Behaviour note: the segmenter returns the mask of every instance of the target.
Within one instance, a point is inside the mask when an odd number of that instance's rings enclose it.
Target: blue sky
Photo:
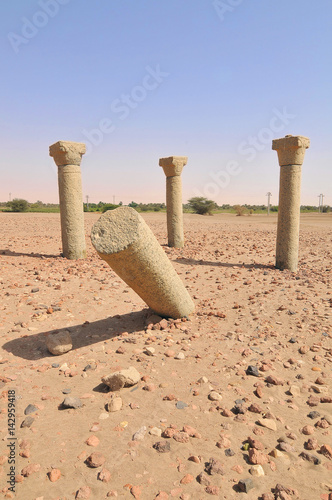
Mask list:
[[[1,121],[1,168],[0,201],[8,200],[8,196],[53,202],[58,200],[56,167],[48,152],[49,145],[59,140],[86,142],[89,152],[82,159],[83,195],[90,195],[90,201],[117,201],[160,202],[165,200],[165,177],[157,162],[161,156],[188,155],[188,163],[183,172],[183,200],[198,195],[210,197],[219,203],[266,203],[266,192],[271,191],[273,204],[278,200],[279,168],[276,152],[271,150],[271,140],[288,134],[309,136],[311,143],[302,168],[302,204],[317,204],[319,193],[325,194],[325,203],[332,205],[332,99],[332,3],[328,0],[277,0],[273,2],[262,0],[101,0],[97,2],[73,0],[17,0],[1,3],[0,47],[2,64]]]

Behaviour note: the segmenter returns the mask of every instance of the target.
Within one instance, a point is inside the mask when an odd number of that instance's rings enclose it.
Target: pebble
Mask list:
[[[87,464],[91,467],[93,468],[97,468],[101,466],[105,463],[106,459],[105,459],[104,455],[99,452],[93,452],[86,460]]]
[[[223,475],[225,474],[225,470],[221,462],[216,459],[212,458],[211,457],[209,461],[206,465],[205,470],[209,475],[214,475],[216,474]]]
[[[38,408],[32,404],[30,404],[25,408],[24,413],[26,415],[30,415],[28,414],[34,413],[38,411]]]
[[[98,446],[100,442],[97,436],[91,435],[93,436],[91,436],[86,440],[86,444],[89,446],[94,446],[92,447]]]
[[[139,372],[132,366],[127,369],[122,370],[111,374],[102,378],[102,382],[108,386],[113,391],[117,391],[125,387],[129,387],[137,384],[140,380],[140,376]]]
[[[219,393],[215,391],[211,391],[208,396],[208,399],[212,401],[222,401],[222,397]]]
[[[132,439],[134,441],[142,441],[144,439],[146,432],[147,429],[146,426],[142,426],[140,429],[133,434]]]
[[[321,463],[321,459],[312,454],[310,454],[305,452],[301,452],[299,456],[305,460],[310,462],[314,464],[314,465],[318,465]]]
[[[257,366],[251,365],[250,365],[247,367],[246,374],[251,376],[260,377],[260,374]]]
[[[157,452],[161,453],[165,453],[170,452],[170,445],[169,441],[159,441],[161,442],[156,442],[153,446],[153,447]]]
[[[252,480],[249,477],[248,479],[244,479],[239,481],[238,483],[238,487],[240,490],[240,491],[248,493],[250,490],[254,488],[254,484]]]
[[[27,477],[36,472],[40,472],[39,471],[41,467],[40,464],[29,464],[28,466],[24,467],[21,471],[21,475],[25,477]]]
[[[174,358],[174,359],[179,360],[184,360],[185,358],[185,354],[181,352],[179,352]]]
[[[104,468],[98,473],[98,480],[103,481],[101,482],[108,483],[111,479],[111,473],[108,469]]]
[[[52,334],[47,336],[46,341],[46,346],[50,353],[54,355],[61,355],[68,352],[72,349],[72,340],[70,335],[68,331],[64,331],[58,333]]]
[[[48,474],[49,479],[51,482],[55,482],[59,480],[61,477],[61,471],[59,469],[53,468]]]
[[[150,429],[149,434],[159,437],[161,436],[162,432],[162,430],[161,429],[157,427],[152,427],[154,428]]]
[[[63,408],[70,408],[77,409],[82,407],[83,405],[82,401],[78,398],[69,396],[63,400],[62,405]]]
[[[75,498],[78,499],[86,499],[90,498],[91,492],[91,488],[88,486],[83,486],[77,490]]]
[[[249,469],[249,473],[254,476],[260,477],[265,475],[265,473],[263,467],[260,465],[254,465]]]
[[[271,430],[275,431],[277,430],[277,426],[275,421],[271,419],[265,418],[257,420],[259,421],[256,422],[263,427],[267,428]]]
[[[109,412],[114,412],[118,411],[122,408],[123,404],[122,398],[119,396],[112,394],[110,399],[111,400],[106,403],[106,410]]]
[[[21,426],[21,428],[28,427],[30,427],[33,423],[36,420],[33,417],[29,416],[28,416],[22,421]]]

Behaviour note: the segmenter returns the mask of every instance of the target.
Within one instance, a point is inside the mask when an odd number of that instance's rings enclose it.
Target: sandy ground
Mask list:
[[[88,256],[84,261],[69,261],[60,257],[61,246],[58,214],[0,214],[1,241],[0,250],[1,411],[0,416],[1,450],[0,497],[27,500],[54,500],[79,498],[196,499],[220,498],[328,500],[332,497],[332,400],[331,396],[332,360],[332,271],[332,214],[306,215],[301,218],[300,264],[298,274],[273,268],[275,253],[276,217],[219,215],[208,217],[185,215],[185,249],[171,249],[166,246],[166,214],[148,214],[144,216],[193,298],[197,309],[188,322],[159,322],[151,328],[151,311],[132,290],[128,288],[96,254],[89,240],[90,228],[100,215],[85,214]],[[122,409],[109,413],[105,407],[112,395],[101,381],[102,376],[133,365],[142,377],[137,386],[121,389]],[[16,429],[15,434],[15,495],[7,489],[10,470],[7,417],[8,396],[15,390]],[[46,336],[57,331],[70,331],[74,349],[60,356],[51,356],[45,345]],[[61,402],[68,396],[79,398],[83,405],[76,409],[64,409]],[[101,466],[89,467],[87,458],[98,451]],[[30,415],[24,414],[29,404],[34,406]]]

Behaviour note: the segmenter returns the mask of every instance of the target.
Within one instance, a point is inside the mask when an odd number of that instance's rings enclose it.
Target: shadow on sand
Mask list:
[[[119,315],[90,323],[86,323],[59,329],[26,336],[9,341],[2,346],[3,349],[19,357],[29,360],[36,360],[52,356],[56,361],[57,356],[53,357],[46,348],[46,338],[49,334],[62,332],[66,331],[70,333],[73,345],[73,350],[77,350],[115,337],[125,332],[132,333],[145,329],[146,319],[153,312],[149,309],[144,309],[140,311],[128,313],[121,316]]]
[[[214,267],[222,267],[231,268],[236,267],[250,269],[267,269],[274,270],[276,266],[270,265],[260,264],[256,263],[250,264],[216,262],[200,260],[196,260],[187,258],[178,258],[173,261],[183,264],[192,265],[202,265]]]
[[[54,254],[46,254],[34,253],[32,252],[30,253],[16,252],[6,249],[2,250],[0,250],[0,255],[12,256],[17,257],[24,257],[43,258],[58,258],[62,257],[62,254],[52,255]]]

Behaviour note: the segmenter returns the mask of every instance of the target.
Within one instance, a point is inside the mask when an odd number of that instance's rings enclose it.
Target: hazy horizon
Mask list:
[[[170,0],[166,3],[142,0],[138,3],[100,0],[97,5],[76,0],[19,0],[1,5],[0,49],[3,63],[2,120],[2,159],[0,199],[23,198],[30,201],[58,202],[57,169],[48,152],[50,145],[60,140],[86,143],[88,150],[81,163],[84,201],[87,194],[92,204],[101,201],[131,203],[165,202],[165,176],[159,164],[160,156],[188,155],[188,162],[183,171],[183,202],[194,196],[204,196],[222,204],[267,204],[267,191],[272,193],[271,204],[278,205],[279,169],[277,153],[271,149],[273,139],[289,134],[309,136],[311,144],[306,153],[302,171],[302,205],[318,206],[318,195],[325,194],[324,204],[332,206],[332,157],[331,90],[332,4],[326,0],[314,5],[310,0],[279,0],[277,4],[256,0],[193,0],[189,3]]]

